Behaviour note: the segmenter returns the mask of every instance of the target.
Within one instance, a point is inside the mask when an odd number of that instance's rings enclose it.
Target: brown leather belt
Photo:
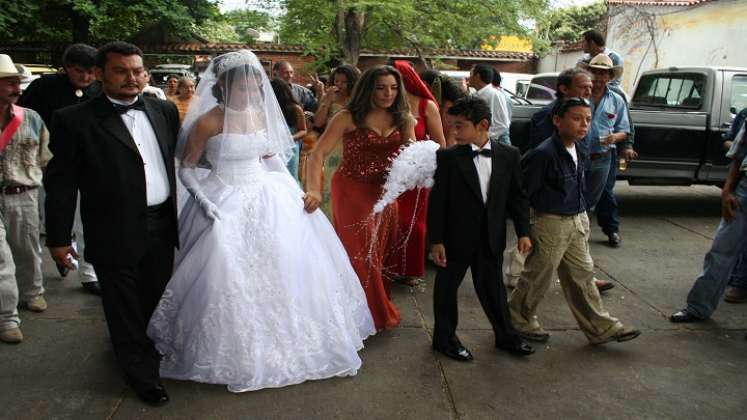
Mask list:
[[[11,195],[18,194],[31,190],[39,188],[35,186],[31,187],[25,186],[2,186],[0,189],[3,195]]]
[[[603,153],[590,153],[590,159],[593,160],[605,157],[609,155],[611,151],[612,150],[609,150]]]

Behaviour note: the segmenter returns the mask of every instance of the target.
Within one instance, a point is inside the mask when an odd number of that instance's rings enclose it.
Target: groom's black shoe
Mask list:
[[[473,357],[470,351],[460,344],[456,344],[447,348],[443,348],[435,345],[432,346],[433,350],[440,352],[448,357],[458,361],[465,362],[469,362],[473,360]]]
[[[526,356],[530,355],[534,353],[534,349],[528,344],[522,340],[519,340],[512,344],[508,344],[496,343],[496,348],[506,351],[513,355],[518,356]]]
[[[97,280],[92,282],[85,282],[81,283],[83,289],[88,293],[93,295],[100,296],[101,294],[101,289],[99,284]]]
[[[160,384],[150,388],[142,390],[135,390],[137,395],[140,400],[149,405],[156,407],[165,405],[169,401],[169,397],[164,387]]]

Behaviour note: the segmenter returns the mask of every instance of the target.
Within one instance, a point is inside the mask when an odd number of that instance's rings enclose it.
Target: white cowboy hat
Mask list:
[[[27,79],[32,76],[25,66],[18,64],[14,64],[11,58],[6,54],[0,54],[0,78],[13,77],[19,77],[23,80]]]
[[[591,59],[589,63],[582,62],[578,65],[582,68],[588,70],[593,68],[596,69],[600,69],[609,70],[611,73],[611,80],[615,80],[620,78],[623,73],[623,67],[614,65],[610,57],[603,53],[600,53]]]

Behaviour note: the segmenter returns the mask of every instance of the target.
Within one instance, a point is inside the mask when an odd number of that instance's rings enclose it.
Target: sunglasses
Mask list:
[[[553,110],[552,115],[557,115],[562,117],[569,108],[577,106],[581,106],[589,108],[591,107],[591,103],[587,99],[579,97],[569,97],[563,99],[557,104]]]

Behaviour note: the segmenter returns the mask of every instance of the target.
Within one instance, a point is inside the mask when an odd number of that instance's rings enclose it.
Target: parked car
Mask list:
[[[502,81],[500,86],[505,90],[507,90],[515,96],[524,97],[527,90],[534,75],[530,74],[521,73],[501,72]]]
[[[555,99],[555,94],[559,72],[553,72],[551,73],[542,73],[534,75],[531,79],[523,97],[530,101],[532,104],[541,105],[545,105],[551,102]]]
[[[150,69],[151,85],[161,88],[165,88],[167,85],[167,80],[168,76],[173,74],[179,77],[189,77],[194,78],[195,76],[191,65],[179,64],[160,64]]]
[[[651,70],[643,73],[636,86],[630,104],[630,115],[635,128],[635,149],[640,156],[628,165],[627,170],[619,173],[618,178],[627,180],[634,185],[684,185],[699,184],[722,185],[726,176],[729,162],[725,156],[722,137],[729,128],[736,114],[747,105],[747,68],[707,67],[672,67],[665,69]],[[528,141],[530,117],[542,107],[532,101],[532,105],[514,105],[511,129],[511,141],[524,152]]]

